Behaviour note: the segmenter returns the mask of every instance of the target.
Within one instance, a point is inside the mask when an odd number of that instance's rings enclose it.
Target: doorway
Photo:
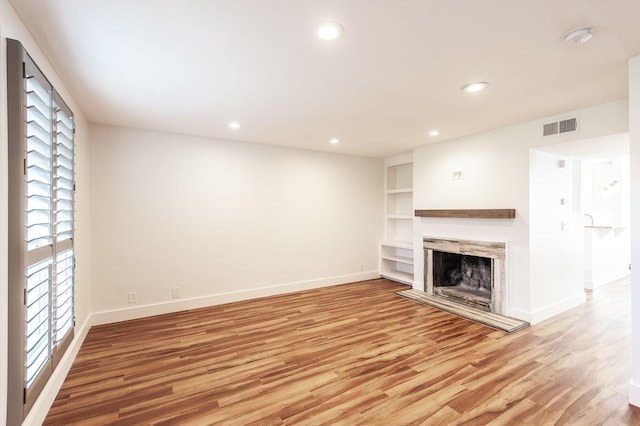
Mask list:
[[[591,291],[601,286],[629,276],[630,272],[631,245],[630,238],[630,178],[629,133],[624,133],[598,138],[559,144],[546,147],[541,150],[547,153],[566,157],[574,169],[571,192],[580,200],[574,200],[574,209],[579,209],[581,222],[575,225],[582,227],[581,235],[575,234],[573,238],[582,238],[584,279],[584,289]]]

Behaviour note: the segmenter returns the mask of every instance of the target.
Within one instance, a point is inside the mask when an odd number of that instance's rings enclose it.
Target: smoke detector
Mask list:
[[[592,34],[593,27],[589,26],[582,26],[569,31],[564,34],[563,39],[565,43],[570,44],[582,44],[588,42],[593,36],[593,32]]]

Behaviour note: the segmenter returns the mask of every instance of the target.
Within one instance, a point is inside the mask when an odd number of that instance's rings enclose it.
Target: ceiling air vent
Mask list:
[[[572,118],[556,122],[548,123],[543,125],[543,137],[577,131],[577,118]]]

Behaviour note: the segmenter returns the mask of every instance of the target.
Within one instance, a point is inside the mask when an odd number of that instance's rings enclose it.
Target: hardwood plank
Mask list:
[[[629,280],[596,289],[583,305],[543,323],[507,334],[394,295],[407,287],[384,279],[379,279],[92,327],[45,421],[44,425],[172,424],[189,425],[232,424],[280,425],[457,424],[588,424],[625,425],[640,424],[640,410],[627,404],[626,389],[631,370]]]

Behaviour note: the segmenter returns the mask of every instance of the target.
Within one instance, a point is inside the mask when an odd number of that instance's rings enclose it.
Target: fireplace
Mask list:
[[[506,315],[506,309],[504,305],[506,246],[505,242],[494,242],[447,239],[425,237],[423,241],[424,253],[424,291],[428,294],[444,298],[456,303],[499,314]]]

